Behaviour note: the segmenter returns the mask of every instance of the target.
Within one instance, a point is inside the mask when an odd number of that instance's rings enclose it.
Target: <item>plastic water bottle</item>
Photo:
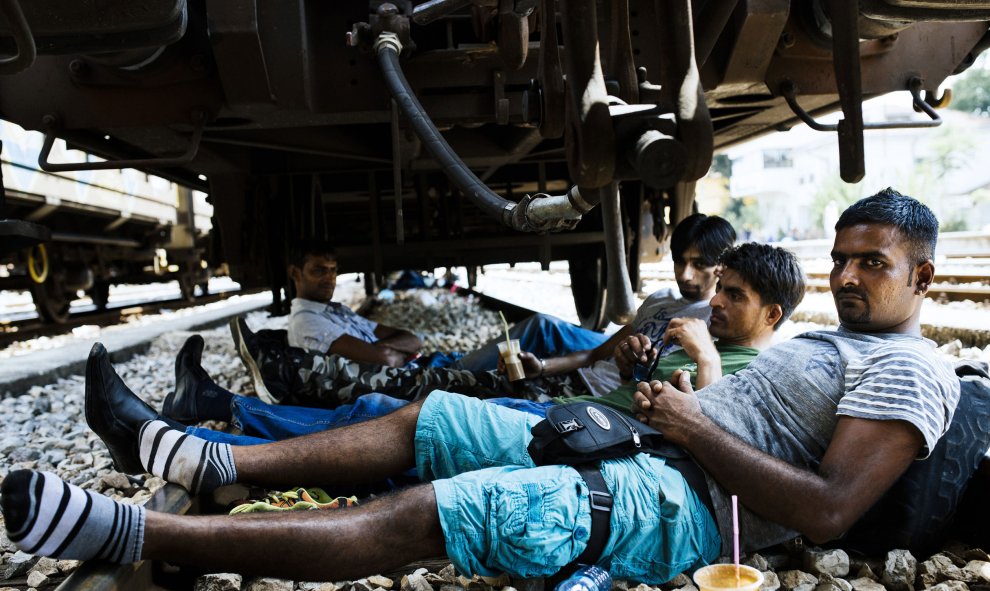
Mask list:
[[[612,584],[612,579],[608,571],[596,566],[581,566],[569,577],[558,584],[553,591],[610,591]]]

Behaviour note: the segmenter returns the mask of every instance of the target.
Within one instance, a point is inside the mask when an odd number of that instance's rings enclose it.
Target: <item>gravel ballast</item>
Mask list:
[[[53,471],[67,481],[127,503],[144,503],[164,482],[149,475],[130,476],[114,472],[106,447],[86,426],[82,413],[84,382],[82,375],[65,378],[0,399],[4,427],[0,439],[0,476],[19,468]],[[958,591],[990,585],[990,558],[983,550],[957,546],[931,557],[913,557],[907,551],[865,559],[837,550],[823,550],[792,544],[772,554],[747,556],[747,563],[766,573],[763,591],[895,590],[935,588],[939,591]],[[375,320],[416,331],[424,341],[424,350],[468,351],[499,334],[502,326],[497,313],[478,308],[477,302],[438,289],[396,292],[392,301],[378,303],[373,314]],[[396,590],[439,591],[535,591],[542,588],[542,581],[466,579],[458,576],[448,564],[408,573],[386,573],[358,581],[306,582],[219,575],[210,575],[197,582],[196,589],[266,589],[346,591]],[[114,365],[129,387],[156,409],[174,385],[174,355],[192,332],[171,332],[155,339],[146,353]],[[0,532],[0,589],[52,588],[77,566],[78,562],[31,557],[19,551]],[[206,342],[203,364],[219,385],[235,392],[252,393],[251,382],[235,351],[226,327],[202,332]],[[252,329],[285,327],[286,317],[270,318],[261,311],[246,317]],[[944,342],[947,353],[987,361],[987,352],[979,348],[967,348]],[[355,306],[363,296],[355,286],[342,281],[336,299]],[[692,590],[694,584],[680,576],[661,588]],[[645,591],[653,588],[617,580],[615,589]],[[793,323],[788,335],[819,326],[809,322]]]

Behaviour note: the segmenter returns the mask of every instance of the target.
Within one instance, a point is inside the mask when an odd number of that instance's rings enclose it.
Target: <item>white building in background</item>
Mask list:
[[[864,133],[866,176],[861,183],[842,189],[864,197],[889,186],[922,199],[932,206],[943,223],[964,217],[972,230],[990,226],[990,200],[977,205],[981,194],[990,193],[990,119],[947,109],[937,111],[944,121],[939,128],[869,130]],[[733,164],[729,190],[731,198],[752,198],[757,204],[763,224],[762,235],[753,235],[754,239],[776,238],[780,236],[817,237],[830,235],[834,219],[821,225],[811,213],[811,206],[823,186],[835,186],[839,177],[839,160],[836,133],[815,131],[802,124],[786,132],[771,134],[729,149],[725,152]],[[925,120],[925,115],[913,112],[909,93],[902,92],[864,102],[864,120],[868,122],[884,121]],[[948,168],[932,163],[933,158],[947,153],[952,156],[952,163]],[[835,123],[840,113],[821,118],[822,122]],[[838,203],[834,215],[844,207]]]

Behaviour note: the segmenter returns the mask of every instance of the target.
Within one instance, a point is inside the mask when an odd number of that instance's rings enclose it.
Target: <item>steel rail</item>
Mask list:
[[[268,288],[256,288],[245,290],[232,290],[198,297],[191,301],[180,298],[148,302],[135,302],[107,310],[73,313],[66,322],[61,324],[49,324],[36,319],[0,323],[0,349],[16,342],[41,337],[49,337],[69,333],[75,328],[86,325],[108,326],[121,323],[127,318],[140,314],[153,314],[165,309],[177,310],[221,301],[235,295],[245,295],[264,291]]]

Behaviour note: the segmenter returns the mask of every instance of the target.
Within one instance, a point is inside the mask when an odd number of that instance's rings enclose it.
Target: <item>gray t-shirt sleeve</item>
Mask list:
[[[838,404],[836,415],[875,420],[903,420],[915,426],[923,436],[925,444],[918,459],[926,458],[950,424],[958,396],[958,381],[954,375],[944,375],[943,364],[934,364],[916,347],[894,345],[882,348],[874,353],[849,362],[845,372],[846,392]],[[919,368],[932,368],[931,371],[920,371]]]

